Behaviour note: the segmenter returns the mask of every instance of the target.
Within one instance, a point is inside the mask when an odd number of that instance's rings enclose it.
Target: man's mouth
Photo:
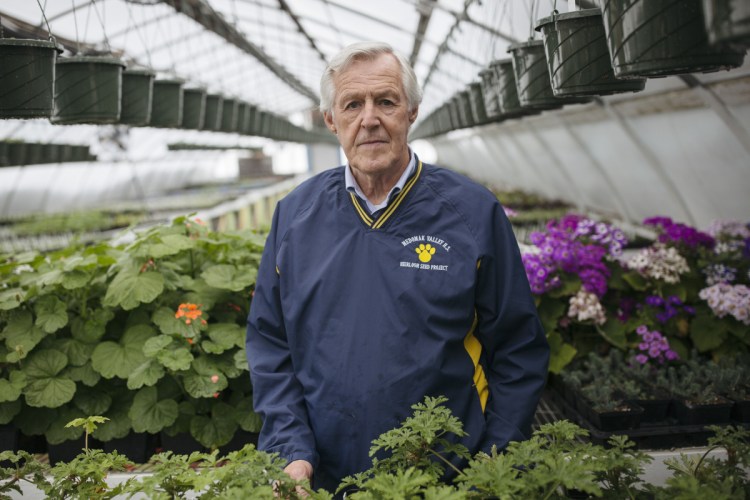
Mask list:
[[[386,141],[385,140],[373,139],[371,140],[369,140],[363,141],[358,144],[359,146],[366,145],[373,145],[377,144],[386,143]]]

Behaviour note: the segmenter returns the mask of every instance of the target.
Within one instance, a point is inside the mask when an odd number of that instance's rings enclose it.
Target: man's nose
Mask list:
[[[374,102],[369,101],[365,102],[362,113],[362,128],[370,128],[377,127],[380,123],[376,107]]]

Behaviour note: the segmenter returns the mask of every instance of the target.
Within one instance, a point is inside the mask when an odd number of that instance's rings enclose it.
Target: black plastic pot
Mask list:
[[[206,98],[205,115],[203,130],[216,131],[220,129],[222,123],[223,97],[219,94],[207,94]]]
[[[222,110],[220,131],[225,132],[237,132],[237,120],[238,100],[230,98],[225,98],[222,103]]]
[[[248,104],[242,101],[238,101],[237,108],[237,125],[236,132],[240,134],[245,134],[249,126],[249,121],[248,121],[250,113]]]
[[[15,166],[26,165],[26,143],[22,142],[7,142],[7,155],[8,165]]]
[[[701,0],[601,0],[603,19],[614,73],[619,78],[642,77],[656,77],[696,72],[707,72],[733,68],[742,65],[745,53],[742,47],[725,44],[710,46],[706,30]]]
[[[140,464],[147,463],[153,454],[155,453],[158,435],[153,434],[132,432],[124,437],[111,440],[103,443],[103,450],[108,453],[116,451],[121,455],[127,456],[132,462]]]
[[[496,79],[494,70],[490,67],[479,72],[481,82],[481,86],[486,114],[489,120],[494,120],[500,118],[500,109],[498,101],[498,85]]]
[[[481,84],[476,82],[471,82],[468,87],[469,91],[469,99],[471,111],[477,125],[481,125],[487,123],[489,120],[486,112]]]
[[[528,107],[522,107],[519,100],[512,58],[502,59],[491,63],[491,68],[494,73],[497,84],[497,97],[499,113],[499,118],[508,119],[531,114],[535,114],[540,112]]]
[[[30,165],[35,165],[43,163],[43,145],[39,143],[26,143],[26,150],[25,163],[23,164]]]
[[[247,109],[247,113],[244,122],[244,126],[239,132],[246,135],[257,135],[256,130],[256,115],[258,111],[256,107],[252,104],[246,103]]]
[[[49,143],[45,144],[41,144],[41,163],[59,163],[61,160],[61,150],[60,145],[56,144]]]
[[[4,424],[0,426],[0,451],[19,451],[19,444],[20,432],[16,426],[12,424]]]
[[[644,411],[640,418],[641,424],[661,422],[665,421],[668,417],[671,403],[671,399],[636,399],[628,402],[633,403],[641,407]]]
[[[568,96],[606,95],[625,92],[638,92],[645,88],[646,79],[617,79],[611,66],[609,53],[600,9],[596,8],[553,15],[539,20],[536,29],[542,33],[553,94],[557,97]]]
[[[204,127],[206,108],[206,90],[199,88],[185,88],[183,92],[183,107],[182,128],[196,130],[200,130]]]
[[[730,42],[740,44],[745,47],[750,46],[750,2],[739,0],[703,0],[704,16],[709,41],[712,45]]]
[[[121,104],[120,123],[135,126],[145,126],[150,123],[153,97],[153,85],[155,74],[151,71],[144,69],[126,69],[122,75],[122,97]]]
[[[52,41],[26,39],[0,38],[0,98],[0,118],[27,118],[50,117],[53,110],[53,105],[55,74],[55,63],[58,53],[63,50]]]
[[[183,80],[177,79],[163,79],[154,81],[153,90],[153,98],[150,125],[154,127],[173,128],[179,128],[182,122],[183,98]]]
[[[674,417],[683,425],[703,425],[725,423],[730,421],[733,403],[727,399],[719,397],[716,403],[704,404],[694,404],[684,400],[678,399],[673,401],[672,410]]]
[[[603,431],[610,431],[634,429],[639,427],[642,414],[644,413],[644,409],[637,405],[632,403],[627,403],[623,409],[612,411],[598,411],[590,408],[586,415],[590,422],[597,428]]]
[[[731,416],[732,420],[739,422],[746,423],[750,423],[750,400],[735,400],[731,410]]]
[[[584,98],[555,98],[550,82],[550,75],[546,60],[544,42],[540,40],[531,40],[526,42],[517,43],[510,45],[508,50],[512,55],[512,59],[519,101],[522,107],[528,107],[539,110],[560,108],[565,104],[589,102]]]
[[[122,83],[122,74],[125,64],[117,58],[101,56],[75,56],[67,58],[57,58],[56,69],[54,108],[51,121],[57,124],[76,124],[83,123],[102,124],[115,123],[119,121],[121,109]]]

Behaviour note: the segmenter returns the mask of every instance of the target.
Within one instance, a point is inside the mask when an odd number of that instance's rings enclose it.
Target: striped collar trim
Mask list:
[[[408,180],[403,189],[397,194],[389,205],[385,208],[380,216],[375,220],[370,217],[365,209],[361,205],[356,195],[351,192],[349,194],[356,211],[365,224],[372,229],[380,229],[397,209],[403,200],[419,178],[422,171],[422,162],[418,159],[416,171],[412,178]]]

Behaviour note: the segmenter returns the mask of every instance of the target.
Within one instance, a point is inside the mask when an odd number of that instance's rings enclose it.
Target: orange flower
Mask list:
[[[219,379],[219,376],[215,374],[211,376],[211,380],[213,384],[218,383]]]
[[[190,303],[184,303],[179,305],[178,309],[175,314],[175,318],[179,319],[185,317],[185,324],[191,324],[192,320],[198,319],[202,315],[202,311],[199,309],[199,305],[194,304]],[[204,325],[206,320],[202,320]]]

